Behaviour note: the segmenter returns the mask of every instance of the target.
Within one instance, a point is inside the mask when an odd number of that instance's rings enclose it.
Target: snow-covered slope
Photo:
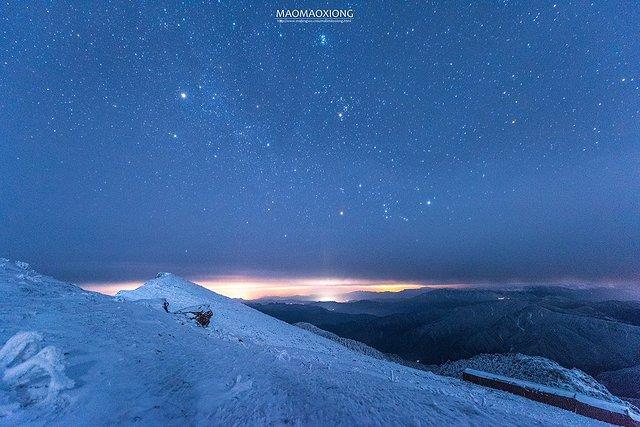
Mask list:
[[[174,312],[189,307],[205,304],[214,312],[209,329],[220,338],[224,338],[234,341],[250,342],[263,345],[278,345],[284,347],[303,348],[310,343],[306,340],[300,341],[300,336],[309,338],[310,334],[301,333],[298,329],[249,307],[241,302],[218,294],[170,273],[159,273],[157,277],[144,283],[141,287],[130,291],[121,291],[116,294],[116,299],[122,301],[141,301],[155,299],[165,299],[169,304],[168,310]]]
[[[297,322],[295,326],[336,342],[354,351],[374,358],[389,361],[391,357],[383,353],[358,341],[340,337],[332,332],[326,331],[308,323],[302,322]]]
[[[269,317],[250,308],[171,275],[163,275],[137,290],[119,295],[119,300],[84,290],[38,274],[25,266],[2,260],[0,268],[0,345],[22,331],[34,331],[44,346],[52,347],[66,365],[64,371],[51,371],[63,378],[62,386],[42,399],[42,393],[28,394],[31,398],[24,400],[24,390],[49,387],[40,380],[46,371],[25,374],[20,385],[0,380],[0,425],[33,424],[101,425],[138,423],[144,425],[399,425],[506,425],[591,425],[597,422],[568,412],[505,393],[480,387],[355,353],[337,343]],[[165,312],[157,303],[147,301],[165,297],[171,306],[209,304],[214,314],[209,328],[203,328],[179,315]],[[30,353],[20,355],[13,364],[27,363]]]

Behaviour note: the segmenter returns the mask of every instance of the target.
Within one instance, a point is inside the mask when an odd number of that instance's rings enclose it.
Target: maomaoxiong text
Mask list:
[[[354,13],[352,9],[278,9],[275,16],[278,22],[349,22],[354,18]]]

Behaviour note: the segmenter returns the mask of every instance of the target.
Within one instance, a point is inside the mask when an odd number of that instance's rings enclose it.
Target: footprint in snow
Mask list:
[[[227,392],[223,394],[222,399],[230,399],[235,397],[244,392],[249,391],[252,387],[252,380],[241,381],[242,377],[241,375],[238,375],[235,380],[234,384]]]
[[[287,352],[287,351],[284,350],[280,352],[278,356],[278,360],[283,361],[290,361],[291,359],[291,358]]]

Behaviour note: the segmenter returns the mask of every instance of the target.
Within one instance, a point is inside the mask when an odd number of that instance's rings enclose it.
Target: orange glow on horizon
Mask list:
[[[347,293],[357,291],[386,292],[398,292],[404,290],[426,287],[433,288],[454,288],[465,287],[465,285],[455,284],[436,285],[414,282],[402,282],[382,280],[371,280],[340,278],[269,278],[245,276],[219,276],[194,279],[188,279],[217,293],[233,298],[240,298],[248,300],[266,297],[285,297],[302,296],[319,301],[344,301]],[[141,286],[142,282],[120,282],[118,283],[93,283],[81,285],[83,289],[94,291],[109,295],[114,295],[120,290],[130,290]]]

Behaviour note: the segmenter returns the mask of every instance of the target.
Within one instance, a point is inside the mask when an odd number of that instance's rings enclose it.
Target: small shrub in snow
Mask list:
[[[42,339],[42,335],[36,332],[21,332],[16,334],[8,340],[0,350],[0,368],[5,369],[14,362],[27,359],[35,355],[39,350]]]
[[[180,314],[184,315],[189,318],[195,320],[199,326],[206,327],[210,324],[210,320],[214,314],[207,304],[203,305],[184,308],[173,313]]]
[[[30,267],[31,266],[27,263],[22,261],[16,261],[15,264],[18,267],[24,270],[28,270]]]
[[[41,349],[42,337],[38,332],[21,332],[10,338],[0,350],[0,369],[2,369],[2,381],[14,391],[17,399],[24,405],[41,402],[46,403],[54,402],[60,391],[74,387],[74,382],[65,375],[64,355],[56,348],[51,345]]]
[[[207,310],[209,311],[202,312],[198,312],[194,313],[195,317],[195,319],[198,323],[199,325],[203,327],[207,327],[213,314],[211,310]]]

